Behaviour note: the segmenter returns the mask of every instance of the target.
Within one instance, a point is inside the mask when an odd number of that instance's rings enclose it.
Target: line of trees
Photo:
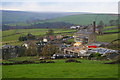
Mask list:
[[[103,29],[105,25],[103,22],[104,21],[100,21],[98,25],[98,31],[99,29],[98,34],[102,35],[100,34],[103,34]]]
[[[30,33],[29,33],[25,36],[21,36],[17,39],[20,41],[24,41],[31,40],[35,40],[37,38],[35,36]]]
[[[64,22],[46,22],[44,23],[40,23],[36,24],[36,23],[29,25],[25,26],[21,25],[17,25],[13,26],[2,24],[2,30],[16,29],[27,29],[40,28],[70,28],[68,27],[75,25],[70,23]]]
[[[103,34],[103,28],[107,25],[101,20],[98,24],[98,29],[99,31],[98,32],[100,35]],[[110,20],[109,22],[109,26],[119,26],[119,20]]]
[[[117,26],[119,22],[119,20],[110,20],[109,22],[110,26]]]

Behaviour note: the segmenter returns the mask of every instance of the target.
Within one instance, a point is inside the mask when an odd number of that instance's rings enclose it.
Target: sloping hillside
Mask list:
[[[50,19],[61,17],[69,15],[79,14],[81,13],[75,13],[69,12],[71,13],[65,12],[32,12],[18,11],[13,11],[3,10],[1,11],[2,13],[2,22],[5,23],[13,23],[28,22],[33,22],[41,20],[45,20]]]
[[[118,18],[117,14],[77,14],[79,15],[74,15],[62,17],[50,20],[47,21],[50,22],[66,22],[74,24],[85,25],[91,24],[94,20],[95,22],[96,20],[97,24],[102,20],[105,24],[109,24],[109,21],[112,20],[117,20]]]
[[[42,13],[38,12],[31,12],[15,11],[3,11],[2,18],[3,18],[2,21],[3,24],[2,28],[6,30],[9,29],[17,29],[21,28],[23,29],[27,27],[27,28],[36,27],[34,26],[38,25],[43,27],[38,27],[36,28],[41,28],[45,27],[42,25],[46,25],[44,26],[49,28],[49,24],[53,25],[52,26],[51,28],[59,28],[61,27],[58,25],[61,25],[65,27],[67,25],[63,25],[63,23],[67,24],[80,25],[87,25],[92,24],[93,20],[94,22],[95,20],[98,25],[100,21],[103,21],[104,24],[109,25],[110,25],[109,21],[112,20],[117,20],[118,18],[117,14],[95,14],[89,13],[91,14],[86,13],[76,12],[75,13],[69,12],[53,13],[45,12],[47,13],[41,12]],[[57,23],[55,22],[60,23],[62,24],[56,24]],[[5,24],[6,24],[8,25],[3,25]],[[57,27],[55,26],[57,25]]]

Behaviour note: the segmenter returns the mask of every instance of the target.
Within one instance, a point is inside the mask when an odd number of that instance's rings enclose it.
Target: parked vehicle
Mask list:
[[[55,59],[68,58],[72,58],[79,57],[72,54],[54,54],[51,58],[51,59]]]
[[[44,57],[40,57],[39,60],[44,60],[46,58]]]

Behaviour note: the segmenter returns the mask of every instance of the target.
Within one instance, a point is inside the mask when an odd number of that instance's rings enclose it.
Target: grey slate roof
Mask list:
[[[100,47],[98,46],[104,45],[108,45],[110,43],[104,42],[93,42],[95,43],[90,43],[87,45],[94,45]]]
[[[15,46],[9,45],[3,45],[2,48],[11,48],[9,47],[13,48]]]
[[[81,34],[92,34],[93,32],[92,31],[84,30],[80,30],[76,33]]]

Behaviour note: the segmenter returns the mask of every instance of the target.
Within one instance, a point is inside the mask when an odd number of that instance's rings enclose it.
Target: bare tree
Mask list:
[[[103,29],[104,25],[103,21],[100,21],[98,25],[99,34],[101,34],[99,35],[103,34]]]
[[[28,56],[33,56],[38,55],[37,50],[37,46],[34,42],[30,41],[26,44],[28,45],[26,49],[25,50],[25,55]]]
[[[42,56],[50,56],[58,52],[59,48],[58,50],[58,46],[50,44],[46,45],[45,45],[42,50]]]

